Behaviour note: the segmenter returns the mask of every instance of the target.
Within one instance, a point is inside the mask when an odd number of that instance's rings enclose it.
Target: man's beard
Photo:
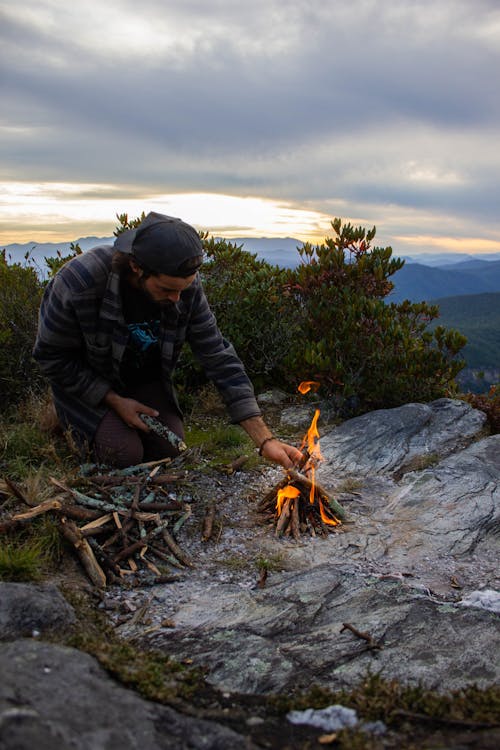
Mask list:
[[[163,300],[159,301],[155,299],[151,293],[147,288],[145,284],[146,280],[142,275],[138,280],[138,287],[139,291],[143,294],[147,301],[155,305],[162,307],[169,308],[175,306],[176,303],[168,299]]]

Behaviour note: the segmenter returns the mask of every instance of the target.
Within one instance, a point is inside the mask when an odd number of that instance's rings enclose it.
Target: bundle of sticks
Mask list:
[[[0,524],[0,531],[7,531],[45,513],[53,513],[58,517],[61,532],[73,547],[89,578],[100,589],[111,583],[117,583],[134,574],[153,577],[153,582],[160,582],[164,576],[158,565],[165,568],[165,563],[176,568],[194,567],[192,563],[176,542],[175,536],[191,514],[191,505],[167,489],[182,479],[181,475],[160,473],[162,465],[158,464],[152,471],[147,464],[133,472],[129,470],[86,476],[83,490],[70,487],[54,478],[50,480],[61,494],[40,504],[25,512],[19,513]],[[9,481],[9,488],[20,500],[27,502],[20,487]]]
[[[258,506],[258,513],[264,523],[269,523],[274,527],[276,536],[290,536],[298,541],[302,533],[308,533],[312,536],[323,535],[329,532],[336,531],[345,517],[345,511],[341,504],[329,495],[323,487],[308,476],[307,472],[314,468],[308,453],[304,451],[302,460],[296,467],[286,470],[285,476],[260,502]]]

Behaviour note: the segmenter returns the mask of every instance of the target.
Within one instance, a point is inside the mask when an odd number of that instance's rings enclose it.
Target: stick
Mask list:
[[[327,492],[316,482],[313,483],[311,479],[293,469],[287,469],[288,477],[294,482],[310,489],[314,485],[316,491],[319,495],[323,496],[333,512],[337,516],[341,519],[345,518],[345,510],[341,504],[337,501],[329,496]]]
[[[161,560],[167,562],[175,567],[179,569],[184,570],[184,566],[180,560],[176,559],[173,555],[169,555],[164,552],[157,547],[152,544],[148,544],[148,549],[150,552]]]
[[[177,558],[179,561],[188,567],[192,568],[195,566],[190,559],[180,548],[168,531],[164,528],[162,531],[162,535],[165,542],[168,547],[171,551]]]
[[[55,479],[51,477],[50,480],[52,484],[72,495],[77,504],[81,504],[89,507],[98,509],[104,512],[112,512],[118,509],[126,510],[124,505],[119,503],[113,504],[102,501],[84,494],[67,486]]]
[[[262,568],[258,583],[257,584],[258,588],[262,588],[261,589],[265,587],[268,575],[268,569],[266,568]]]
[[[378,649],[383,649],[383,645],[379,642],[374,640],[374,638],[368,633],[360,631],[352,625],[348,623],[343,623],[340,633],[344,632],[344,630],[349,630],[357,637],[364,640],[368,643],[368,648],[373,650]]]
[[[202,531],[202,541],[207,542],[211,538],[213,529],[213,524],[215,517],[216,508],[215,507],[215,503],[211,502],[208,507],[205,516],[203,520]]]
[[[120,577],[120,569],[118,565],[114,564],[112,560],[102,547],[95,539],[91,538],[88,541],[100,564],[105,572],[110,583],[116,582]]]
[[[123,477],[112,475],[101,475],[89,478],[89,481],[99,486],[107,487],[120,486],[125,483],[125,478]],[[182,476],[178,474],[159,474],[151,478],[148,477],[146,480],[148,484],[159,485],[174,483],[182,479]],[[126,479],[126,484],[128,485],[140,483],[144,481],[143,477],[137,476],[131,476]],[[160,464],[157,464],[157,468],[160,468]]]
[[[177,534],[180,529],[185,522],[191,515],[191,505],[186,503],[185,507],[187,511],[178,519],[174,525],[173,530],[173,534]]]
[[[183,439],[171,430],[159,420],[145,414],[140,414],[141,419],[149,428],[152,432],[165,440],[176,450],[180,453],[187,450],[187,446]]]
[[[135,542],[119,552],[113,559],[115,563],[118,563],[119,561],[131,556],[134,553],[144,547],[148,546],[148,541],[161,533],[168,522],[164,522],[151,531],[142,539],[136,542]]]
[[[75,520],[82,521],[91,521],[101,517],[101,513],[100,511],[88,509],[71,505],[63,505],[60,510],[56,511],[59,515],[64,515]]]
[[[29,501],[25,494],[21,490],[17,483],[5,476],[4,478],[5,483],[13,495],[23,502],[25,505],[31,506],[33,503]]]
[[[412,720],[444,724],[452,726],[474,729],[492,729],[500,726],[499,722],[491,723],[463,720],[444,717],[431,716],[401,709],[398,709],[392,712],[391,716],[400,716]]]
[[[292,499],[288,498],[284,501],[281,513],[277,521],[275,535],[279,537],[284,533],[287,526],[290,520],[291,512],[291,500]]]
[[[96,587],[101,588],[106,588],[106,576],[97,561],[90,545],[87,540],[83,538],[80,530],[73,521],[63,518],[61,520],[61,528],[63,536],[73,545],[79,558],[89,577]]]
[[[299,540],[300,536],[299,521],[299,504],[300,496],[293,499],[292,502],[293,503],[292,508],[290,525],[291,529],[291,534],[295,540]]]

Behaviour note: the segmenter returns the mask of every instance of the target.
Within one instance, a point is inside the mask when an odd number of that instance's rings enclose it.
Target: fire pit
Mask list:
[[[269,522],[275,529],[276,536],[290,536],[297,540],[304,533],[315,536],[338,530],[346,513],[341,505],[320,486],[315,479],[316,466],[323,460],[320,450],[319,435],[317,424],[321,410],[316,409],[310,426],[303,439],[300,448],[303,457],[296,466],[286,471],[285,478],[265,496],[258,506],[258,511],[264,522]],[[320,385],[314,381],[305,381],[297,388],[303,394]]]

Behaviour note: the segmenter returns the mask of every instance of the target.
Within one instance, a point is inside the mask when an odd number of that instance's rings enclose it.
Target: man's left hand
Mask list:
[[[261,453],[262,456],[267,459],[281,465],[286,469],[292,468],[294,466],[303,458],[302,453],[294,446],[282,442],[277,439],[273,439],[267,441],[263,447]]]

